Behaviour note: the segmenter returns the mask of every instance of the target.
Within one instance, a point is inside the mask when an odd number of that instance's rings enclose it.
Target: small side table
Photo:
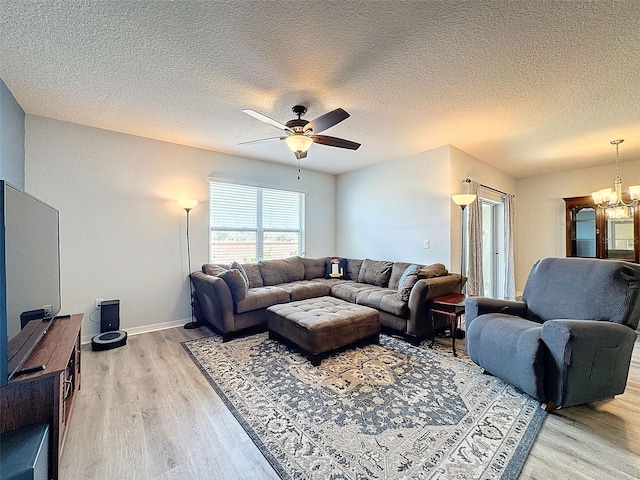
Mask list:
[[[465,311],[465,306],[466,294],[453,293],[437,297],[432,300],[432,305],[429,316],[432,332],[432,341],[431,346],[433,346],[435,339],[435,331],[434,314],[439,314],[447,316],[451,323],[451,331],[453,355],[457,356],[455,344],[457,327],[460,317]]]

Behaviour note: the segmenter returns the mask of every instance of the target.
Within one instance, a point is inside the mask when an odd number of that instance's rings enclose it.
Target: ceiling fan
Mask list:
[[[344,120],[350,116],[345,110],[339,108],[318,117],[310,122],[301,118],[307,111],[306,106],[296,105],[291,110],[299,117],[283,124],[265,115],[251,109],[242,109],[245,113],[261,121],[284,131],[286,136],[268,138],[240,143],[240,145],[275,140],[284,140],[287,145],[294,153],[298,160],[306,157],[308,149],[312,143],[316,143],[330,146],[355,150],[361,147],[359,143],[335,137],[317,134]]]

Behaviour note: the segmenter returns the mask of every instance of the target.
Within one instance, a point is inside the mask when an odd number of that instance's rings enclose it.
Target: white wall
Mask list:
[[[515,193],[516,189],[515,179],[455,147],[447,145],[409,157],[392,161],[340,175],[337,184],[337,241],[338,253],[342,256],[428,263],[441,262],[452,272],[460,272],[460,208],[451,201],[451,195],[462,191],[466,187],[460,182],[468,177],[481,183],[506,192]],[[430,241],[431,249],[423,249],[424,240]]]
[[[449,177],[448,146],[443,146],[417,155],[376,165],[340,175],[337,181],[337,254],[345,257],[423,263],[427,264],[439,262],[448,265],[450,257],[449,230],[449,192],[448,183],[441,180]],[[423,249],[424,240],[430,241],[431,249]]]
[[[462,193],[467,193],[468,186],[462,183],[467,177],[479,183],[507,193],[516,194],[517,184],[516,179],[488,164],[451,145],[450,153],[451,169],[450,183],[451,194]],[[451,271],[460,272],[461,232],[461,210],[459,206],[450,201],[452,221],[451,237],[450,241],[453,255]],[[516,218],[518,214],[518,200],[516,196]]]
[[[295,166],[288,167],[69,123],[31,115],[26,115],[26,190],[60,210],[62,313],[84,313],[83,336],[99,332],[99,325],[88,320],[95,298],[120,299],[121,329],[136,328],[147,325],[188,320],[190,315],[188,294],[185,228],[185,214],[176,203],[177,198],[197,198],[201,203],[191,212],[191,235],[192,269],[196,271],[208,258],[208,176],[212,175],[307,192],[307,257],[331,255],[335,252],[335,176],[305,170],[299,182]]]
[[[589,195],[594,190],[613,187],[615,172],[614,164],[600,167],[568,171],[518,179],[517,183],[516,216],[517,231],[516,242],[516,290],[522,291],[533,263],[540,258],[549,256],[566,257],[566,230],[564,198]],[[623,180],[623,188],[640,183],[640,160],[620,164],[620,175]]]

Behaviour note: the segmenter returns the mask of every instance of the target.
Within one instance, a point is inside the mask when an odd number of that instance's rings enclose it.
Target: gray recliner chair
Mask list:
[[[580,404],[614,396],[623,393],[625,389],[640,315],[640,265],[620,261],[578,258],[546,258],[536,262],[529,275],[521,302],[500,300],[481,297],[471,297],[466,299],[467,351],[470,358],[487,372],[500,378],[547,405],[547,410]]]

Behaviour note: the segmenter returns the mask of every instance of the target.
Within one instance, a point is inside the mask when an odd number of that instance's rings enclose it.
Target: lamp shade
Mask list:
[[[194,199],[179,199],[177,202],[182,209],[187,210],[187,211],[192,209],[197,205],[198,201]]]
[[[452,201],[463,208],[475,201],[477,197],[475,194],[459,194],[455,195],[452,195]]]
[[[604,202],[610,201],[614,198],[613,195],[613,189],[611,188],[607,188],[599,190],[599,192]]]
[[[313,142],[311,138],[301,133],[297,133],[292,135],[285,138],[285,142],[290,149],[294,152],[302,153],[307,151]]]
[[[594,203],[599,204],[603,203],[603,198],[601,193],[599,192],[601,191],[594,191],[596,192],[591,192],[591,195],[593,199]]]

